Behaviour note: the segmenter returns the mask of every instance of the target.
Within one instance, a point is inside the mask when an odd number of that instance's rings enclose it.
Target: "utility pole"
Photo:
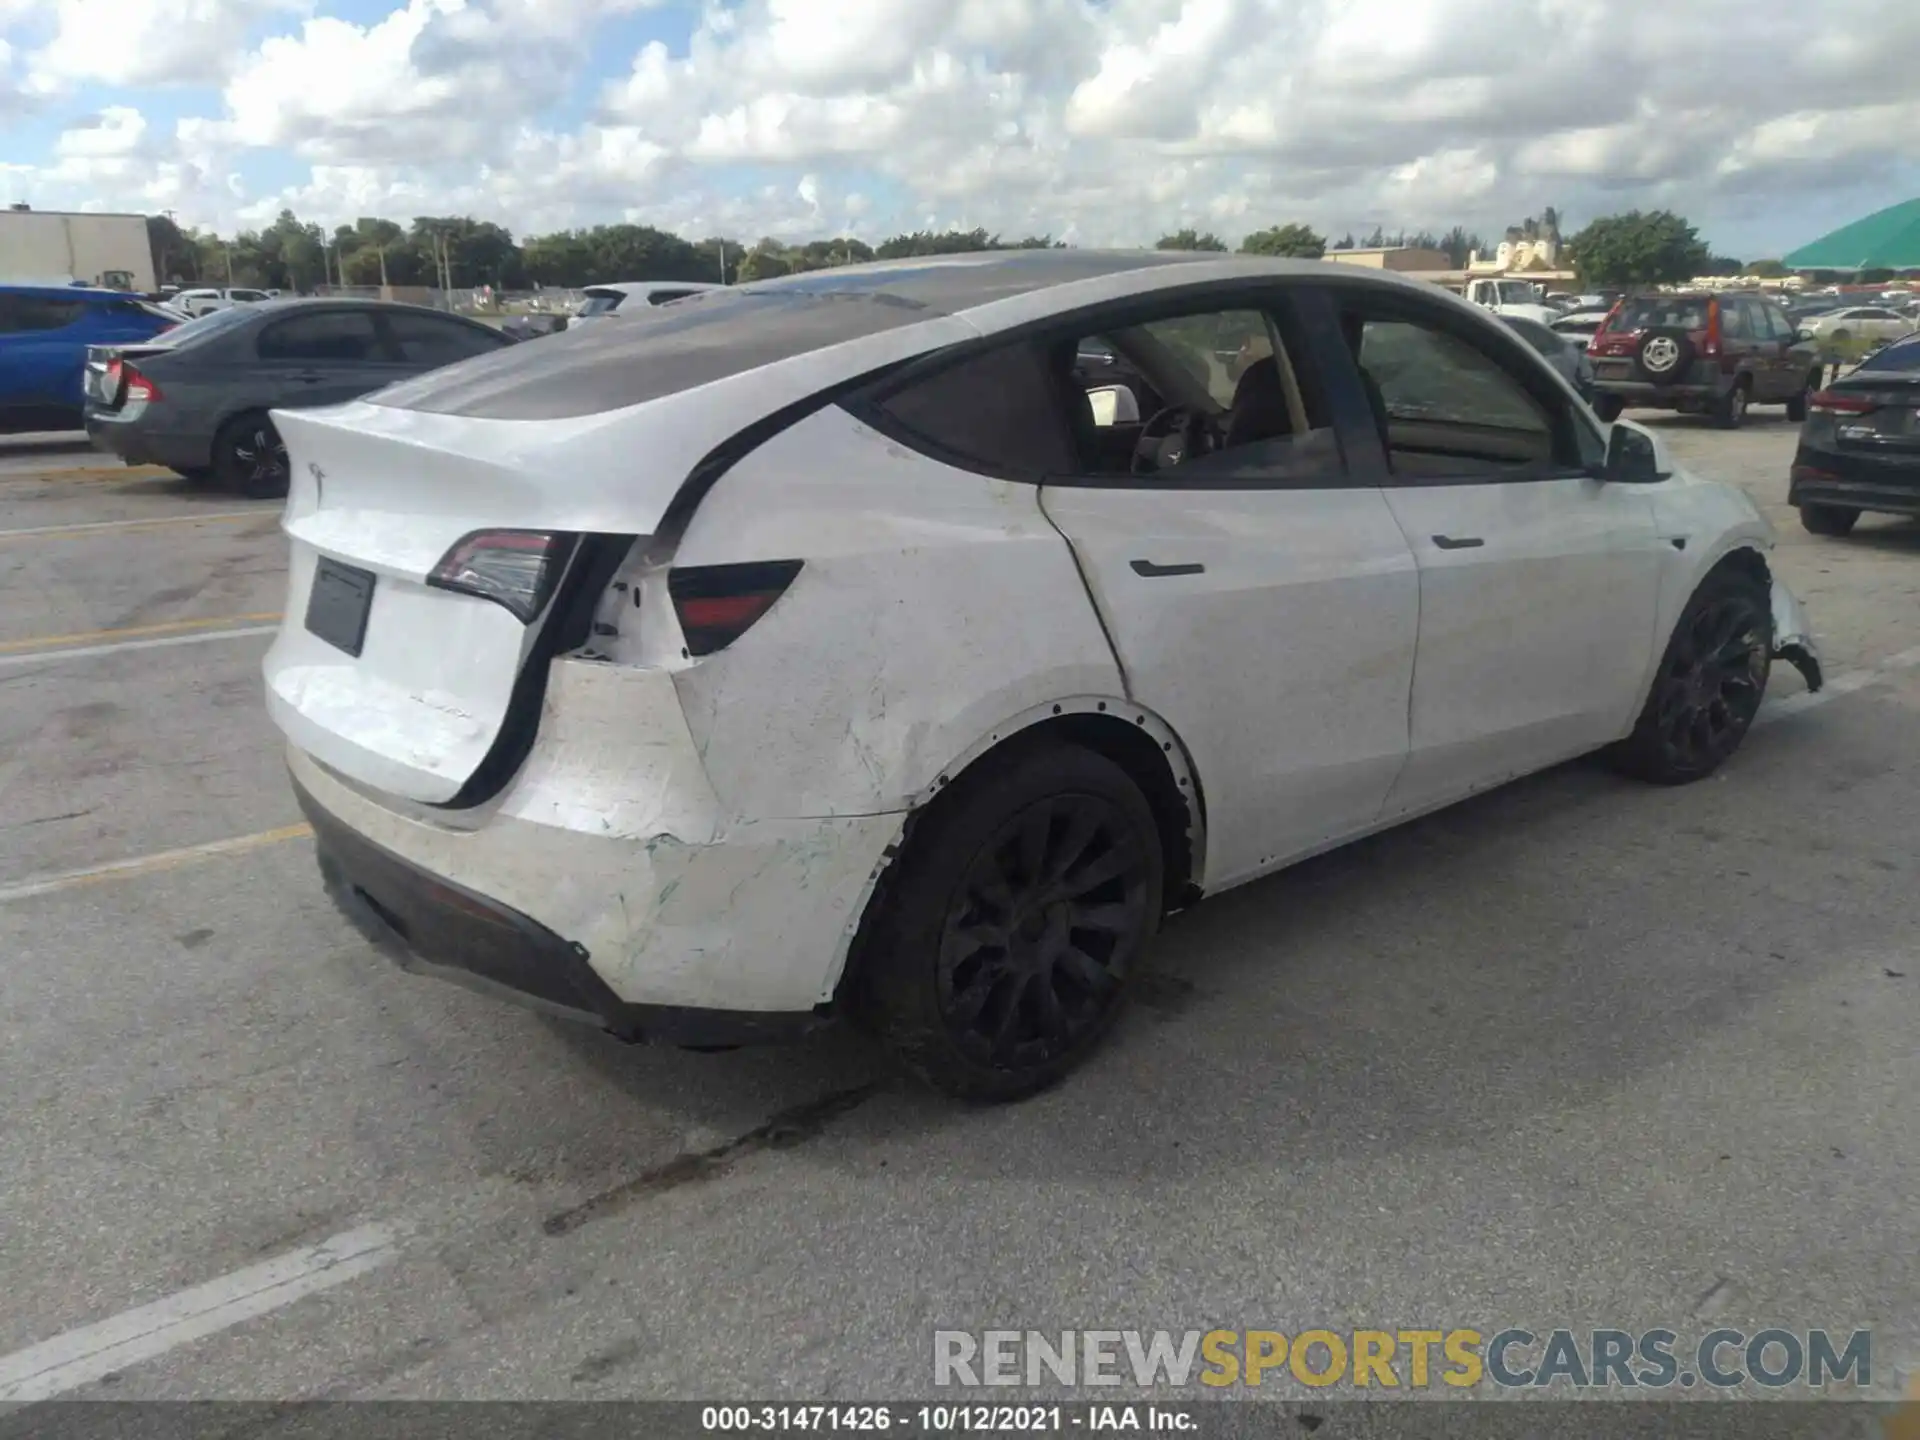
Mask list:
[[[724,240],[717,240],[719,259],[720,283],[724,285],[727,281],[726,254]]]

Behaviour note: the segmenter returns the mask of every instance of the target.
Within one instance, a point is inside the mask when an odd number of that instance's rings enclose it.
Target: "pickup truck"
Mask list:
[[[17,285],[0,283],[0,434],[77,430],[83,426],[85,364],[90,346],[147,340],[179,323],[180,317],[125,292],[76,286]]]
[[[1528,319],[1549,327],[1562,313],[1545,303],[1542,291],[1532,283],[1518,280],[1491,278],[1469,279],[1461,292],[1468,301],[1497,315]]]

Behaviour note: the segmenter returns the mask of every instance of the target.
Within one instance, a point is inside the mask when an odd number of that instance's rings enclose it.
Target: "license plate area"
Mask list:
[[[362,652],[376,578],[373,573],[323,557],[317,563],[305,618],[305,626],[309,632],[353,657],[359,657]]]

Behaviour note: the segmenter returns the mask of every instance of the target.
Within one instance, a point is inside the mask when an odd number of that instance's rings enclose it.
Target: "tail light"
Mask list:
[[[1712,357],[1720,355],[1722,335],[1721,323],[1722,311],[1719,301],[1709,299],[1707,307],[1707,326],[1705,331],[1691,336],[1703,355]]]
[[[427,585],[499,603],[524,624],[529,624],[545,610],[579,538],[569,533],[500,529],[476,531],[457,541],[428,576]]]
[[[124,401],[152,402],[161,400],[163,396],[159,386],[131,365],[124,365],[118,360],[110,365],[108,373],[110,393],[117,393],[117,387],[113,385],[117,373],[124,376],[125,388]]]
[[[678,616],[689,656],[704,656],[727,648],[768,612],[800,572],[803,563],[799,559],[671,569],[668,578],[668,590]]]
[[[1809,396],[1808,405],[1811,410],[1831,414],[1866,414],[1878,408],[1877,403],[1869,398],[1827,390],[1821,390]]]
[[[1599,354],[1602,337],[1608,336],[1615,320],[1619,315],[1625,303],[1624,299],[1616,302],[1609,310],[1587,345],[1588,354]]]

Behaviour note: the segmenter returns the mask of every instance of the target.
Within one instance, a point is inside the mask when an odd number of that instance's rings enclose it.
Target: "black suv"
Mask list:
[[[1750,404],[1785,404],[1789,420],[1804,420],[1808,393],[1819,386],[1817,350],[1796,337],[1796,327],[1779,305],[1760,295],[1695,293],[1631,298],[1618,303],[1587,347],[1595,368],[1596,413],[1610,423],[1628,406],[1709,414],[1724,428],[1739,426]]]

